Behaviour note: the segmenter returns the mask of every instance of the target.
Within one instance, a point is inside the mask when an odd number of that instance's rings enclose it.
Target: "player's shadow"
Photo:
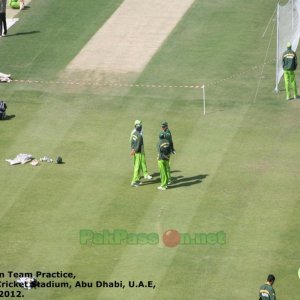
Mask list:
[[[168,186],[168,189],[170,189],[182,187],[187,187],[193,185],[202,183],[203,180],[208,176],[210,176],[207,174],[202,174],[198,175],[190,177],[179,176],[176,178],[177,177],[172,178],[174,179],[172,184]]]
[[[152,178],[152,179],[145,181],[144,180],[142,184],[145,185],[156,184],[161,182],[160,178],[160,174],[159,172],[155,172],[151,174]],[[182,172],[179,170],[173,170],[171,171],[172,175],[173,173]],[[181,176],[175,177],[171,176],[174,178],[183,177]]]
[[[36,30],[34,31],[20,32],[13,34],[7,34],[6,37],[11,37],[13,36],[26,35],[39,33],[41,32]]]
[[[8,121],[16,117],[14,114],[12,115],[6,115],[4,119],[0,121]]]
[[[210,175],[206,174],[202,174],[190,177],[185,177],[181,175],[175,176],[174,177],[174,173],[182,172],[179,170],[173,170],[175,171],[171,171],[173,183],[167,187],[170,189],[182,187],[185,187],[193,185],[202,183],[203,180],[208,176]],[[150,180],[148,180],[143,182],[143,185],[156,184],[160,183],[160,175],[157,171],[156,173],[152,173],[151,176],[154,177]]]

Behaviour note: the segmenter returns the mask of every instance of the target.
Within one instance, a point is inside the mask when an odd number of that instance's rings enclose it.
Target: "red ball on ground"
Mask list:
[[[168,229],[170,230],[165,231],[163,235],[163,241],[165,245],[165,246],[169,247],[173,247],[177,246],[180,242],[180,233],[176,230],[172,229]]]

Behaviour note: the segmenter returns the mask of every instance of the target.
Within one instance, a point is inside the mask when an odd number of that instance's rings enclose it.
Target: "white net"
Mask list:
[[[283,52],[287,49],[287,44],[289,41],[292,45],[292,50],[296,51],[299,42],[300,32],[300,0],[290,0],[283,6],[278,3],[277,12],[277,51],[276,74],[276,82],[275,91],[278,92],[278,86],[280,81],[283,74],[282,63],[282,56]]]

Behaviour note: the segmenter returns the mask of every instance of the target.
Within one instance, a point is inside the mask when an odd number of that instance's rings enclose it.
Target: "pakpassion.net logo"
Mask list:
[[[80,232],[80,244],[83,245],[156,245],[162,242],[166,247],[175,247],[178,245],[215,245],[217,244],[222,245],[226,244],[226,236],[225,232],[221,231],[210,233],[179,233],[177,230],[173,229],[166,230],[161,236],[157,233],[146,233],[142,232],[138,233],[133,233],[123,229],[109,230],[103,230],[99,232],[87,229],[82,229]]]

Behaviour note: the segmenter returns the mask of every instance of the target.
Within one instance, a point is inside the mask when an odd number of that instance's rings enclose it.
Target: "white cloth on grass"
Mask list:
[[[23,288],[31,289],[31,284],[34,280],[34,278],[28,277],[21,277],[17,279],[17,282],[22,285]]]
[[[32,159],[33,161],[33,156],[30,154],[25,154],[21,153],[19,154],[13,159],[6,159],[7,162],[11,164],[10,165],[20,164],[24,164],[31,161]]]
[[[3,82],[8,82],[12,81],[11,76],[11,74],[7,74],[3,73],[0,72],[0,81]]]

